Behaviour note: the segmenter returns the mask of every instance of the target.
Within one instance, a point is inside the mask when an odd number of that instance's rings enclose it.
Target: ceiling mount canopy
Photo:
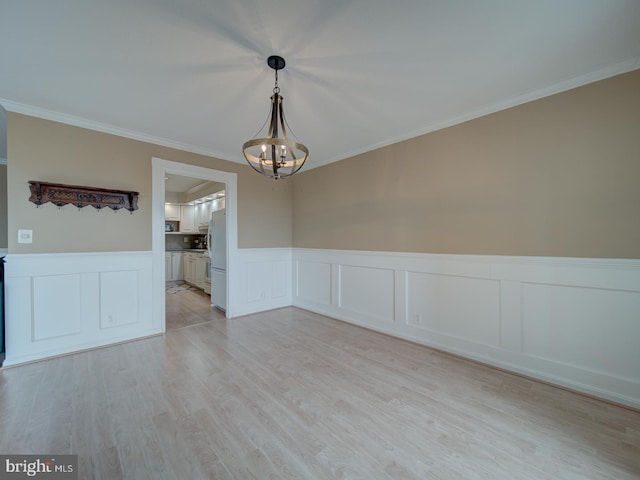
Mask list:
[[[286,120],[283,108],[283,98],[280,94],[280,89],[278,85],[278,71],[284,69],[286,63],[283,57],[273,55],[267,59],[267,63],[275,72],[275,83],[271,100],[271,107],[268,119],[255,137],[245,142],[242,147],[244,157],[252,168],[262,175],[276,180],[288,177],[299,171],[309,156],[309,152],[306,146],[296,140]]]

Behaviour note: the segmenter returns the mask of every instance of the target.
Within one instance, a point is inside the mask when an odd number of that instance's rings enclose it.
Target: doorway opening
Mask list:
[[[164,332],[168,327],[167,322],[168,314],[176,314],[167,310],[167,280],[174,278],[177,283],[193,291],[186,294],[197,295],[196,303],[170,298],[178,310],[181,304],[200,305],[192,322],[198,323],[198,316],[210,318],[214,316],[232,318],[234,309],[234,293],[233,282],[237,251],[237,174],[160,159],[152,158],[152,191],[153,309],[154,327]],[[217,272],[218,280],[215,303],[207,296],[216,288],[209,284],[211,270],[207,243],[211,237],[207,235],[210,217],[220,217],[223,213],[226,243],[218,253],[226,258],[226,271],[221,275]],[[168,220],[165,213],[165,203],[171,209],[183,209],[184,221]],[[173,322],[169,326],[187,326],[188,322]],[[226,311],[213,309],[212,303],[216,305],[226,307]],[[189,281],[177,282],[178,278],[184,280],[185,275]],[[219,288],[224,281],[224,293]],[[173,275],[174,265],[178,273]],[[174,286],[171,279],[168,286]],[[170,250],[181,251],[175,254]]]

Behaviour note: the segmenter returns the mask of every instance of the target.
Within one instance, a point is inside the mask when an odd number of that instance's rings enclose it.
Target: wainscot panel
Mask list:
[[[372,268],[355,265],[339,264],[339,308],[359,319],[380,324],[386,324],[394,321],[394,272],[390,269]]]
[[[32,338],[34,342],[54,339],[60,337],[81,334],[82,311],[81,306],[82,293],[81,288],[82,275],[77,274],[71,275],[59,275],[37,276],[32,277],[33,306],[32,329]]]
[[[450,336],[495,347],[500,346],[500,283],[494,280],[425,273],[407,272],[407,323],[414,327],[426,330],[425,335],[432,333]],[[464,291],[464,301],[460,301],[460,295]]]
[[[5,366],[129,340],[159,333],[152,325],[152,252],[109,252],[105,253],[89,253],[8,255],[5,273],[6,281],[6,346],[7,354]]]
[[[523,283],[522,287],[523,327],[523,352],[528,355],[554,361],[572,366],[578,365],[613,376],[632,378],[637,377],[640,366],[640,292],[636,292],[578,287]]]
[[[292,252],[290,248],[261,248],[259,249],[238,249],[237,261],[238,272],[233,275],[234,282],[231,286],[233,292],[234,306],[234,317],[292,305]]]
[[[416,254],[308,249],[293,249],[293,302],[295,306],[376,330],[599,397],[640,408],[640,260]]]
[[[326,305],[331,303],[331,263],[297,261],[296,284],[296,297],[304,299],[306,303],[313,304]]]

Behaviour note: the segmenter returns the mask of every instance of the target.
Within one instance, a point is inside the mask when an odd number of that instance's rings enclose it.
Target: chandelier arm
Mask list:
[[[287,140],[287,131],[285,127],[285,121],[283,107],[282,103],[281,101],[278,107],[279,113],[279,122],[281,127],[282,135],[285,140]]]
[[[282,134],[282,138],[287,142],[288,140],[287,136],[287,132],[284,121],[284,116],[283,105],[281,101],[278,106],[279,114],[279,121],[281,129]],[[286,158],[287,150],[291,151],[290,145],[285,145],[281,147],[280,158],[279,162],[282,166],[286,165]],[[284,149],[284,155],[282,155],[282,149]]]
[[[289,125],[285,115],[284,114],[284,110],[282,113],[282,118],[288,130],[288,131],[291,135],[296,141],[298,140],[297,136],[291,126]]]
[[[287,129],[291,131],[285,116],[282,104],[281,103],[280,114],[280,121],[284,139],[289,142],[288,134],[287,133]],[[298,159],[295,154],[295,146],[299,143],[291,141],[288,150],[288,152],[294,162]],[[294,136],[295,139],[295,135]]]
[[[272,170],[275,178],[279,177],[278,176],[278,168],[277,155],[276,151],[277,151],[276,145],[272,144],[271,147],[271,158]]]

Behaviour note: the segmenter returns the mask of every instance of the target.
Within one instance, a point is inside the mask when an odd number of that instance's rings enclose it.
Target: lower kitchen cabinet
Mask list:
[[[198,254],[187,252],[183,254],[183,273],[185,281],[191,284],[196,285],[196,274],[195,269],[196,265],[196,261]]]
[[[170,252],[165,252],[165,281],[170,281],[172,276],[172,253]]]
[[[165,281],[175,281],[184,280],[183,252],[165,252]]]
[[[176,281],[177,280],[184,280],[183,257],[183,252],[172,252],[172,280]]]

